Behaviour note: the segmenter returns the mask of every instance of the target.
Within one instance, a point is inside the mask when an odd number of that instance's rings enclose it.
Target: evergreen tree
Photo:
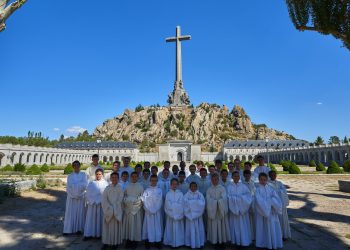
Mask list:
[[[286,0],[286,2],[291,20],[298,31],[315,31],[325,35],[331,35],[337,39],[341,40],[346,48],[350,51],[350,14],[349,1],[339,0]]]
[[[343,143],[348,143],[349,141],[346,135],[343,140]]]
[[[320,145],[324,144],[324,141],[322,137],[320,136],[318,136],[315,141],[314,144],[316,145]]]
[[[338,136],[331,136],[329,140],[329,144],[339,144],[340,142],[340,140]]]

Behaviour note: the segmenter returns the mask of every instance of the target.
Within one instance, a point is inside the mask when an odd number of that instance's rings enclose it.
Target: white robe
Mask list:
[[[124,193],[120,186],[111,184],[107,186],[103,193],[102,203],[103,215],[103,221],[102,240],[103,244],[112,245],[120,245],[123,240],[123,227],[122,223],[123,213],[122,204]]]
[[[85,194],[86,188],[88,184],[88,180],[86,174],[83,172],[76,173],[74,172],[69,174],[67,178],[67,194],[66,207],[64,221],[64,226],[63,233],[69,234],[79,232],[83,232],[84,228],[85,220],[85,212],[86,214],[85,205]]]
[[[164,200],[166,195],[170,189],[170,180],[168,177],[167,179],[159,178],[159,180],[157,184],[158,187],[162,189],[163,197]]]
[[[148,187],[144,192],[141,198],[142,198],[145,214],[143,223],[142,234],[142,239],[147,240],[152,243],[153,242],[161,242],[163,234],[163,210],[162,212],[163,204],[163,199],[162,190],[158,187]]]
[[[191,173],[186,179],[186,181],[185,179],[186,183],[191,184],[189,183],[193,182],[197,183],[197,187],[198,185],[200,180],[200,176],[199,176],[195,174],[192,175]]]
[[[135,241],[141,241],[142,239],[141,235],[142,233],[143,214],[141,197],[144,191],[142,185],[139,183],[130,183],[125,191],[123,203],[124,203],[124,210],[123,227],[125,232],[124,237],[126,240]]]
[[[95,172],[97,169],[101,169],[104,170],[102,166],[98,164],[97,166],[96,166],[92,164],[85,170],[85,172],[88,177],[89,182],[93,181],[93,179],[94,181],[96,177],[95,176]]]
[[[181,191],[177,190],[173,190],[171,189],[166,195],[164,206],[164,208],[166,215],[166,224],[164,232],[164,239],[163,241],[164,245],[168,245],[173,247],[177,247],[181,246],[185,244],[184,235],[184,212],[183,195]]]
[[[198,185],[198,190],[202,193],[204,197],[206,197],[206,193],[208,189],[211,185],[211,183],[209,179],[206,178],[202,179],[204,178],[200,178]]]
[[[228,218],[228,208],[227,195],[226,191],[224,187],[220,185],[214,186],[212,185],[207,191],[206,199],[207,205],[206,203],[207,217],[207,240],[213,244],[218,244],[225,243],[230,241],[230,232]]]
[[[100,181],[95,180],[89,183],[87,189],[86,195],[87,209],[85,225],[84,230],[84,237],[100,237],[102,234],[102,219],[103,221],[102,214],[103,216],[101,204],[102,200],[102,195],[104,191],[108,184],[104,179],[98,180]]]
[[[250,192],[252,196],[252,202],[249,210],[250,224],[251,230],[251,234],[252,240],[255,240],[256,231],[255,230],[255,214],[254,210],[255,206],[254,207],[255,194],[256,186],[255,188],[255,184],[251,179],[249,182],[243,181],[242,182],[250,191]]]
[[[240,183],[232,183],[227,189],[228,201],[230,213],[229,214],[230,225],[231,241],[234,244],[244,246],[249,246],[252,241],[250,224],[249,211],[252,201],[252,197],[249,189],[243,184],[239,182]]]
[[[270,168],[266,166],[258,166],[254,169],[253,176],[253,181],[257,183],[259,182],[259,178],[258,178],[260,173],[265,173],[268,177],[269,175]]]
[[[122,166],[124,167],[120,167],[119,171],[120,175],[120,178],[123,172],[128,172],[129,176],[128,174],[128,180],[130,180],[131,173],[135,171],[134,170],[132,167],[128,166]]]
[[[199,248],[204,246],[205,240],[205,230],[202,216],[204,212],[205,208],[205,199],[203,195],[199,191],[193,192],[189,190],[184,196],[184,213],[186,218],[185,225],[185,245],[194,248]]]
[[[126,188],[128,187],[129,183],[128,181],[124,181],[120,180],[118,183],[118,184],[122,189],[125,193]]]
[[[273,181],[269,181],[270,184],[275,190],[279,196],[281,200],[282,204],[282,214],[279,214],[279,218],[283,235],[283,238],[288,239],[292,238],[291,237],[291,233],[288,215],[287,207],[289,204],[289,200],[286,188],[282,182],[277,180]]]
[[[150,178],[144,179],[144,177],[142,177],[139,182],[143,187],[145,191],[148,187],[150,187]]]
[[[278,215],[282,213],[282,204],[280,199],[273,187],[267,184],[264,186],[259,184],[256,189],[255,198],[256,224],[256,247],[272,249],[283,248],[282,234]]]
[[[181,191],[184,195],[188,192],[189,188],[189,184],[184,181],[183,183],[180,183],[180,181],[177,189]]]
[[[111,183],[110,177],[111,175],[111,174],[115,171],[110,171],[112,172],[106,173],[104,174],[104,178],[110,185]],[[115,172],[118,173],[119,175],[119,172]],[[120,179],[120,176],[119,177]]]

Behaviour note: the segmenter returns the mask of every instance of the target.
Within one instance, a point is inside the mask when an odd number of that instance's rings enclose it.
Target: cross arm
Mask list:
[[[175,37],[168,37],[170,38],[166,38],[166,42],[174,42],[178,39]]]
[[[185,40],[190,40],[191,38],[191,36],[190,35],[187,35],[179,37],[179,39],[180,41]]]

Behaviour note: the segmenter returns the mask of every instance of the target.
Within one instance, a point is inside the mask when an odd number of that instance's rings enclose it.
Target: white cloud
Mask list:
[[[322,105],[324,103],[320,102],[315,103],[318,105]]]
[[[81,133],[85,131],[86,130],[88,130],[79,126],[73,126],[71,127],[66,130],[68,133],[75,134]]]
[[[53,128],[53,131],[57,132],[60,131],[60,128]]]

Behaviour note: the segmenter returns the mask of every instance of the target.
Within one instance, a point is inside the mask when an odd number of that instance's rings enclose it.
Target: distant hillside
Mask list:
[[[230,112],[226,106],[221,107],[215,104],[202,103],[197,107],[186,107],[182,108],[166,107],[159,107],[153,106],[144,108],[140,106],[135,111],[127,109],[120,115],[112,119],[109,119],[95,129],[92,136],[110,140],[127,140],[139,144],[142,151],[154,151],[157,144],[163,143],[171,139],[180,139],[189,140],[202,145],[204,150],[218,150],[222,146],[223,142],[232,139],[263,139],[267,137],[271,139],[294,139],[294,136],[269,128],[263,124],[253,124],[243,108],[236,105]]]

